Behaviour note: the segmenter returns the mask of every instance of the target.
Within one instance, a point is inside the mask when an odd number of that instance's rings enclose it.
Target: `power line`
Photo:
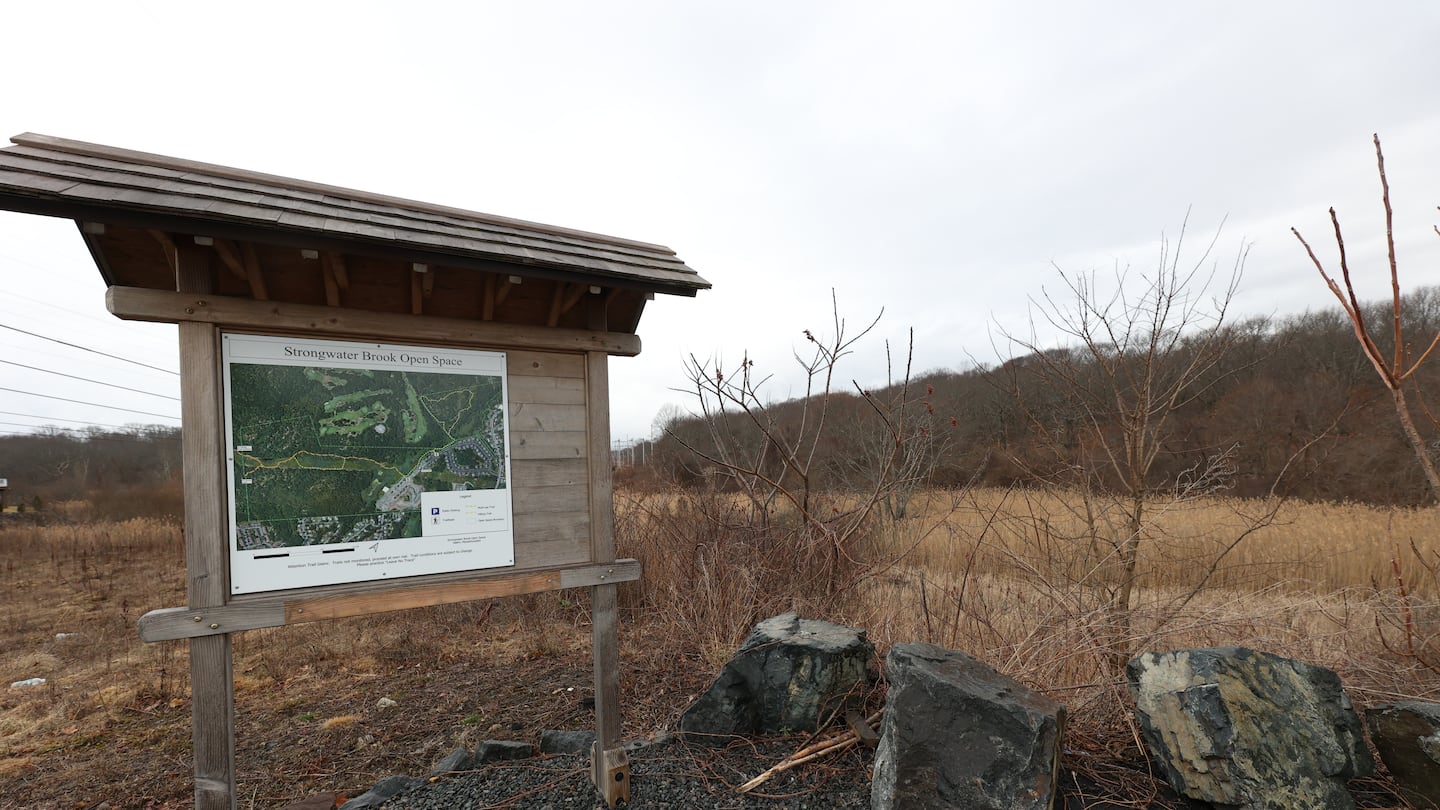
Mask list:
[[[40,372],[128,391],[175,401],[181,401],[178,397],[171,396],[101,381],[93,379],[28,365],[8,360],[0,359],[1,363]]]
[[[155,366],[131,359],[115,355],[42,335],[4,324],[0,324],[0,328],[9,330],[81,350],[165,373],[179,376],[177,371],[167,369]]]
[[[125,426],[102,423],[97,423],[81,420],[69,419],[50,416],[6,411],[0,410],[0,415],[16,416],[30,418],[48,420],[52,422],[69,422],[86,425],[115,428],[124,428]]]
[[[56,400],[126,412],[169,419],[179,419],[180,417],[169,415],[123,408],[116,406],[83,401],[11,388],[0,387],[0,391],[5,391]]]

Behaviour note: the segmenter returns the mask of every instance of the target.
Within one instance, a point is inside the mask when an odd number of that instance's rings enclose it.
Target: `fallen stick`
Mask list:
[[[769,780],[775,775],[821,757],[852,747],[860,741],[860,734],[855,731],[848,731],[840,735],[811,745],[801,749],[736,789],[740,793],[747,793]],[[881,712],[877,712],[865,720],[865,726],[871,727],[880,720]]]

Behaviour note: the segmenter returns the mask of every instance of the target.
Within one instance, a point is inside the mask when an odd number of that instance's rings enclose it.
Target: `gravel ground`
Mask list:
[[[870,774],[871,750],[853,748],[827,759],[781,773],[748,795],[737,794],[734,789],[797,750],[797,739],[738,742],[724,748],[690,745],[672,739],[630,753],[632,779],[630,808],[713,808],[717,810],[739,810],[743,808],[785,808],[817,810],[824,808],[870,808]],[[484,808],[524,808],[528,810],[586,810],[606,808],[588,779],[589,756],[561,755],[520,761],[499,763],[418,786],[391,799],[386,810],[480,810]]]
[[[754,807],[775,810],[870,809],[870,771],[874,752],[861,746],[782,772],[749,794],[738,794],[734,789],[792,754],[805,741],[797,737],[737,741],[723,748],[687,743],[677,738],[631,751],[631,810],[747,810]],[[607,807],[589,781],[589,755],[553,755],[491,765],[424,783],[392,798],[382,807],[386,810],[603,810]],[[1208,806],[1181,798],[1160,781],[1146,777],[1144,763],[1106,763],[1083,774],[1062,767],[1056,810],[1196,810]],[[1398,800],[1388,783],[1375,779],[1354,780],[1350,786],[1358,808],[1396,808]]]

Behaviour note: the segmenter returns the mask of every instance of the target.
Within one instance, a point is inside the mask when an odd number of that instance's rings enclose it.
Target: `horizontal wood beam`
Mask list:
[[[229,327],[295,333],[310,336],[394,340],[398,342],[427,342],[488,348],[563,351],[599,351],[614,355],[633,356],[641,351],[641,339],[634,334],[557,328],[333,308],[322,306],[253,301],[248,299],[210,295],[206,296],[130,287],[110,287],[106,297],[108,311],[125,320],[167,323],[200,322]]]
[[[392,583],[371,583],[377,590],[329,595],[314,592],[256,596],[222,606],[206,608],[168,608],[148,612],[138,621],[141,640],[150,642],[203,637],[322,620],[430,606],[639,580],[641,563],[631,558],[609,563],[491,575],[471,579],[395,587]]]

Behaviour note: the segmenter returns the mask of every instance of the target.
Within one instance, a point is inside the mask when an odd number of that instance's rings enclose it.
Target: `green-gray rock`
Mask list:
[[[873,771],[871,807],[875,810],[1049,810],[1055,797],[1064,707],[964,653],[921,643],[895,644],[887,658],[889,689]]]
[[[731,735],[813,730],[831,714],[862,695],[869,661],[874,651],[864,631],[817,620],[802,619],[792,612],[760,621],[706,693],[687,709],[677,725],[679,731],[698,739],[719,742]]]
[[[1126,669],[1145,741],[1176,791],[1194,799],[1244,810],[1352,810],[1355,806],[1346,788],[1346,779],[1373,773],[1373,762],[1364,742],[1360,722],[1334,671],[1246,648],[1226,647],[1143,654],[1130,661]]]
[[[1412,804],[1419,808],[1440,808],[1440,704],[1427,702],[1408,701],[1371,707],[1366,713],[1366,720],[1375,746],[1398,788]]]

